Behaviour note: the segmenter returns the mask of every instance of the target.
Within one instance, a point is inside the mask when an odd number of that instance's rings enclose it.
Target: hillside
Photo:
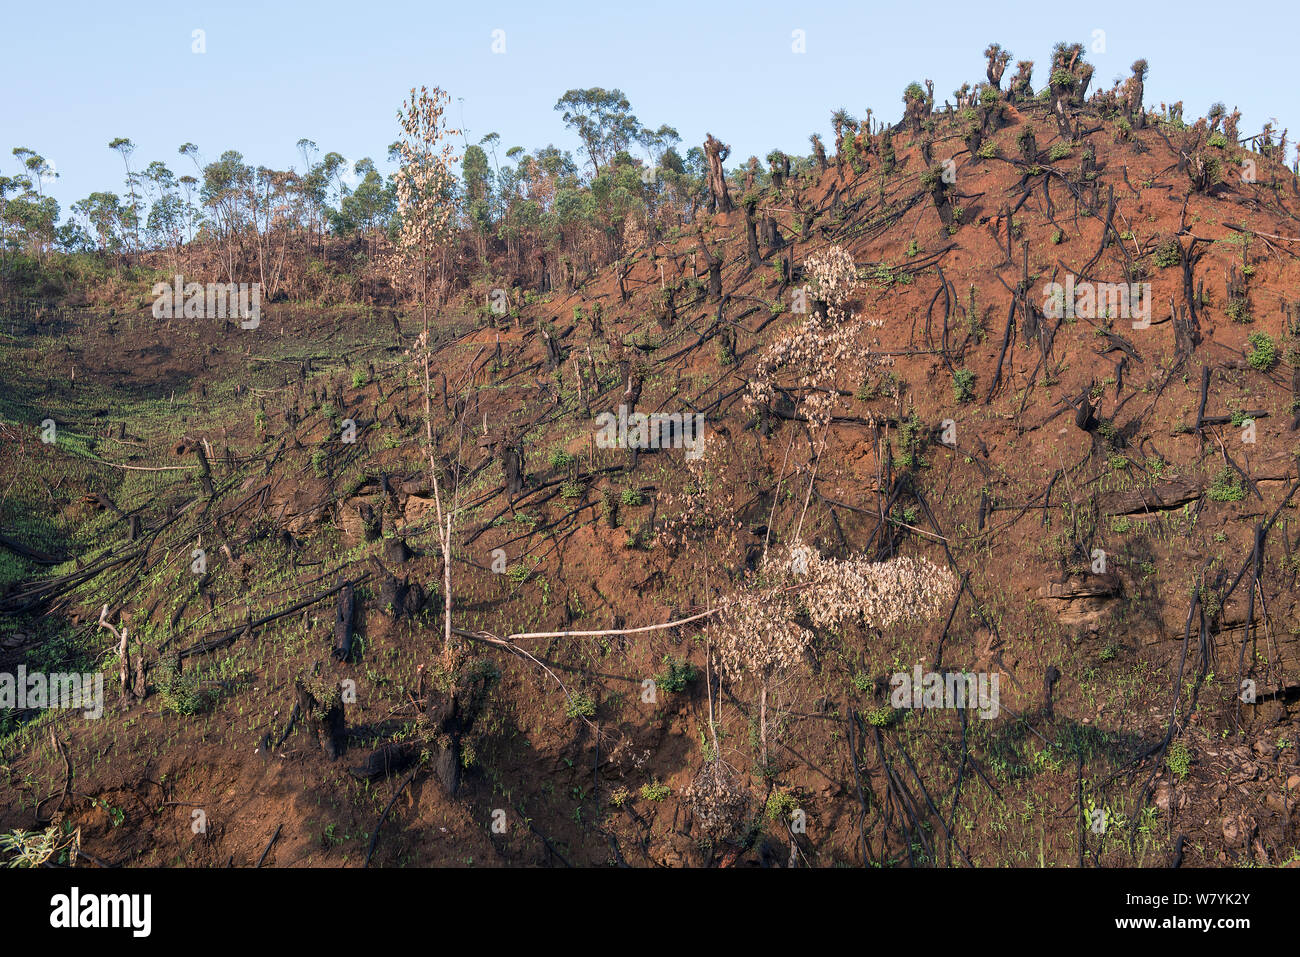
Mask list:
[[[673,229],[650,228],[626,257],[548,288],[494,287],[485,279],[431,317],[427,393],[418,308],[265,303],[259,325],[152,316],[144,290],[111,309],[85,296],[9,299],[2,309],[0,671],[103,672],[105,715],[11,708],[0,723],[0,828],[75,827],[89,862],[118,865],[1031,866],[1277,866],[1300,860],[1300,639],[1298,501],[1300,183],[1271,144],[1239,145],[1217,118],[1185,124],[1179,110],[1135,116],[1120,90],[1084,101],[1079,92],[1025,98],[983,86],[950,111],[911,91],[902,122],[847,130],[831,156],[713,194],[719,207]],[[996,677],[994,714],[952,707],[897,707],[890,676],[922,671]],[[702,432],[660,450],[607,443],[597,416],[702,415]],[[873,578],[878,561],[927,583],[910,598]]]

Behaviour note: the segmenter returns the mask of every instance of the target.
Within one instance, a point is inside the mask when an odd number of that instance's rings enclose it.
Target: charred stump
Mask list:
[[[711,133],[707,135],[704,147],[706,160],[708,164],[707,181],[709,193],[708,212],[727,213],[734,209],[726,182],[723,164],[730,154],[730,147],[713,137]]]
[[[297,702],[308,727],[316,736],[322,748],[333,761],[346,750],[346,726],[341,684],[337,684],[325,702],[319,702],[299,678],[295,683]]]
[[[339,591],[335,609],[333,658],[344,663],[349,660],[352,649],[354,629],[355,598],[351,584],[345,586]]]

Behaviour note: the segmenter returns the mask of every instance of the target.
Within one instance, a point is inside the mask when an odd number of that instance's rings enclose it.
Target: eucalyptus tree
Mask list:
[[[492,172],[488,163],[488,157],[481,145],[470,145],[465,148],[462,164],[462,179],[464,194],[464,215],[467,224],[474,234],[480,260],[487,256],[487,238],[493,227],[493,201]]]
[[[576,132],[593,167],[593,174],[598,176],[602,169],[619,151],[624,150],[641,136],[643,127],[632,112],[629,101],[621,90],[594,87],[585,89],[569,89],[556,103],[554,109],[561,112],[564,123]]]
[[[219,159],[203,168],[204,179],[200,193],[201,201],[209,213],[209,221],[213,237],[223,256],[228,281],[235,282],[236,267],[242,259],[247,236],[250,231],[253,205],[254,172],[238,151],[230,150],[223,153]]]
[[[85,222],[96,239],[99,251],[105,255],[119,253],[124,244],[123,227],[126,220],[124,208],[119,197],[113,192],[97,191],[71,205],[71,212]]]
[[[140,218],[140,205],[136,197],[137,175],[131,170],[130,157],[135,149],[135,145],[129,138],[117,137],[109,142],[108,148],[117,151],[122,157],[126,174],[126,183],[130,200],[129,208],[132,214],[132,249],[137,258],[140,250],[138,225]]]

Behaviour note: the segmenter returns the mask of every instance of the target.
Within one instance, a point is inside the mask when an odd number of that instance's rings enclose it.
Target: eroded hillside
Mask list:
[[[245,865],[1054,865],[1281,864],[1296,859],[1300,680],[1295,369],[1300,182],[1277,160],[1171,114],[1135,124],[1121,101],[1062,102],[979,96],[949,113],[914,100],[898,127],[849,131],[826,163],[731,197],[737,207],[663,233],[575,288],[492,295],[433,317],[428,400],[437,469],[429,468],[419,314],[267,306],[259,328],[12,303],[4,314],[2,669],[104,672],[106,714],[9,711],[0,748],[5,829],[69,822],[93,863]],[[941,572],[903,613],[829,614],[797,559],[841,577],[864,561],[925,560]],[[894,705],[890,676],[914,670],[997,676],[997,712]],[[697,447],[607,448],[597,416],[703,415]],[[772,621],[781,659],[738,665],[724,650]],[[744,616],[735,603],[758,594],[784,610]],[[448,642],[443,528],[452,515]],[[851,277],[811,273],[847,253]],[[119,638],[125,627],[131,667],[120,680]]]

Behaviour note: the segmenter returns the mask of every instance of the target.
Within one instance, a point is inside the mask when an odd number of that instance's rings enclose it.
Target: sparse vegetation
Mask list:
[[[60,216],[50,162],[20,146],[0,192],[0,650],[30,670],[103,679],[105,711],[94,722],[44,706],[0,706],[0,860],[19,866],[424,866],[430,864],[533,866],[1066,867],[1275,866],[1294,859],[1294,663],[1300,656],[1291,598],[1300,561],[1287,468],[1300,309],[1286,285],[1300,198],[1283,130],[1239,138],[1240,114],[1144,101],[1148,64],[1097,90],[1085,45],[1062,42],[1035,68],[991,43],[986,70],[946,98],[920,79],[882,113],[837,111],[803,154],[730,155],[747,131],[723,110],[693,144],[610,88],[568,89],[555,102],[556,146],[524,148],[458,90],[414,89],[402,104],[388,166],[300,143],[292,168],[267,168],[214,142],[180,149],[181,175],[116,137],[112,181]],[[238,315],[155,315],[153,301],[179,275],[194,283],[265,282],[258,327]],[[473,133],[448,128],[459,92]]]

